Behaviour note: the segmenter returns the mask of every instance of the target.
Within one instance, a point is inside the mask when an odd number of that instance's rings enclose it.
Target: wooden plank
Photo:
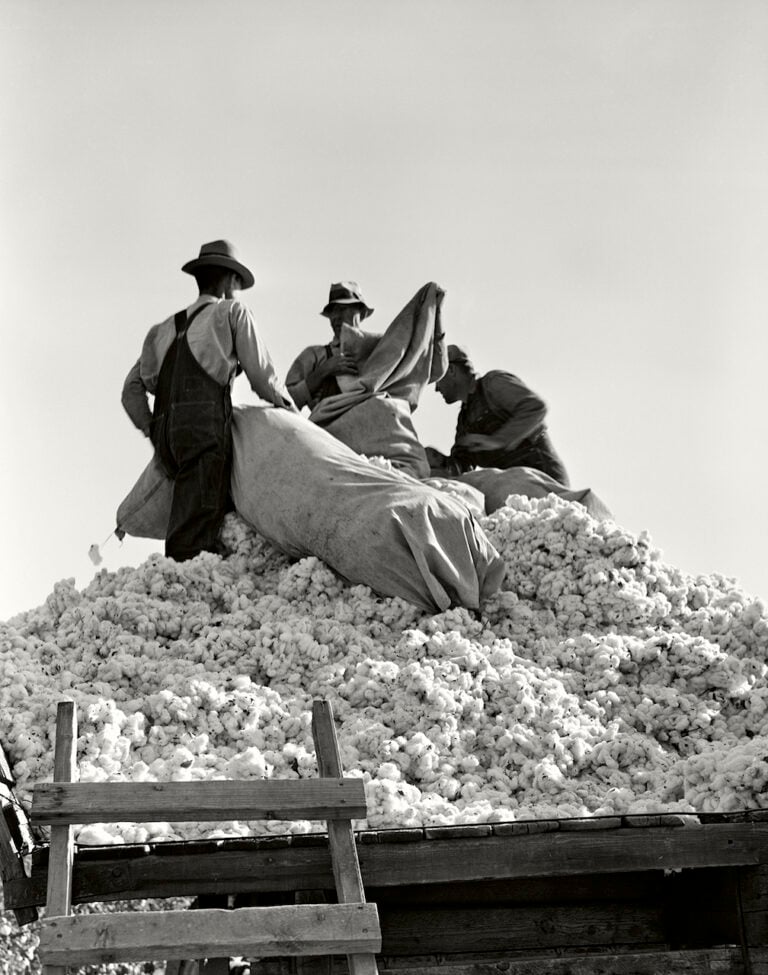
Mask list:
[[[404,847],[382,844],[360,845],[358,853],[365,887],[511,877],[555,876],[748,865],[768,861],[768,832],[762,824],[735,824],[718,826],[704,826],[696,830],[662,827],[652,830],[611,830],[603,833],[561,832],[468,840],[412,843]]]
[[[44,963],[78,965],[124,961],[142,961],[155,958],[212,957],[253,954],[259,957],[298,956],[380,951],[381,945],[377,912],[374,904],[330,905],[244,908],[233,910],[134,912],[52,918],[43,922],[40,934],[40,956]]]
[[[71,826],[57,826],[51,829],[49,856],[46,911],[47,918],[69,915],[71,908],[71,891],[74,857],[73,831]],[[58,782],[71,782],[75,775],[77,735],[77,718],[74,701],[63,701],[58,703],[57,714],[54,761],[54,779]],[[68,962],[65,958],[59,965],[53,963],[45,968],[45,975],[66,975]]]
[[[333,956],[307,956],[295,960],[296,966],[296,975],[331,975]],[[326,903],[327,899],[324,891],[312,890],[310,891],[297,891],[295,895],[295,904],[317,904]]]
[[[356,847],[365,888],[431,883],[460,883],[478,880],[562,877],[750,865],[768,862],[768,827],[762,824],[705,825],[698,829],[670,828],[610,830],[603,833],[555,833],[494,836],[478,840],[448,840],[407,843],[361,843]],[[204,892],[219,893],[333,888],[329,848],[286,846],[229,850],[225,844],[205,856],[205,873],[201,874],[199,857],[185,855],[185,844],[168,844],[163,857],[156,853],[126,861],[116,849],[109,860],[109,849],[97,864],[78,857],[75,869],[74,899],[80,902],[139,897],[188,896]],[[10,880],[4,889],[8,908],[40,904],[44,872],[40,857],[33,861],[31,882]]]
[[[147,896],[164,897],[212,893],[258,892],[271,893],[300,891],[306,889],[333,889],[333,878],[328,849],[319,858],[313,849],[295,851],[280,849],[267,860],[263,854],[212,852],[203,858],[147,856],[138,860],[90,861],[76,858],[73,896],[74,902],[105,901]],[[367,886],[368,892],[374,890],[373,900],[402,900],[409,903],[427,899],[432,903],[457,903],[470,897],[481,903],[503,898],[506,903],[540,902],[564,897],[600,899],[634,899],[645,896],[662,896],[662,871],[645,871],[637,874],[577,875],[568,877],[504,878],[493,880],[461,880],[425,885],[422,877],[415,883],[392,886]],[[44,903],[44,862],[39,861],[34,882],[38,888],[36,898]],[[12,883],[6,890],[7,904],[17,892]],[[28,903],[27,897],[14,897],[13,903]],[[303,854],[299,862],[293,857]]]
[[[662,902],[667,879],[659,872],[646,872],[637,874],[588,875],[570,878],[527,878],[393,887],[367,888],[368,897],[376,902],[381,916],[389,910],[404,910],[413,908],[498,907],[530,906],[557,903],[563,905],[575,902],[610,903],[615,909],[621,909],[624,902]]]
[[[481,951],[505,951],[536,948],[558,949],[610,945],[622,945],[636,949],[667,945],[661,907],[625,903],[619,913],[609,905],[556,904],[532,907],[439,910],[381,911],[382,941],[386,955],[441,954]]]
[[[758,911],[743,912],[744,937],[747,945],[753,946],[768,945],[768,910],[762,910]]]
[[[347,821],[338,823],[328,822],[329,843],[338,899],[342,903],[365,902],[365,896],[351,824]],[[330,702],[316,699],[313,703],[312,728],[321,778],[336,779],[342,775],[340,754],[333,723],[333,717]]]
[[[748,959],[749,975],[768,975],[768,864],[752,868],[745,868],[739,871],[739,901],[741,910],[742,942]]]
[[[564,819],[559,821],[559,827],[561,831],[594,831],[620,828],[622,824],[621,817],[601,817],[597,818],[581,817],[580,818]]]
[[[503,975],[746,975],[739,948],[726,947],[702,951],[657,952],[659,951],[595,954],[560,957],[514,957],[507,955],[503,962]],[[413,965],[406,961],[408,975],[499,975],[501,967],[496,961],[479,961],[462,964],[442,964],[437,957],[432,964],[427,958],[422,964]],[[380,968],[381,975],[399,975],[407,970],[398,965],[398,960],[384,958]],[[756,970],[752,975],[767,975]]]
[[[229,957],[215,958],[209,957],[196,960],[190,960],[184,963],[190,970],[190,975],[229,975]],[[189,909],[195,910],[204,909],[229,909],[229,897],[225,895],[201,895],[192,904]],[[183,971],[179,974],[184,975]]]
[[[223,819],[312,820],[334,820],[342,818],[365,818],[366,812],[364,784],[360,778],[316,779],[243,781],[74,783],[70,784],[46,783],[36,786],[33,794],[32,817],[34,823],[52,825],[121,822],[150,822],[217,821]]]
[[[701,825],[703,821],[698,815],[692,814],[667,813],[659,814],[635,814],[622,817],[623,823],[626,827],[643,828],[662,826],[672,826],[692,828],[696,828]],[[732,819],[723,819],[721,822],[736,821]]]
[[[740,886],[740,894],[744,910],[768,910],[768,864],[761,864],[755,867],[744,868],[739,872]]]
[[[493,835],[493,828],[491,824],[462,824],[457,826],[427,827],[424,830],[424,838],[434,841],[443,839],[450,840],[461,838],[478,838]]]
[[[327,821],[330,852],[338,901],[344,904],[362,903],[366,901],[351,821],[341,822]],[[312,730],[321,777],[334,779],[342,775],[342,765],[330,702],[326,700],[313,700]],[[347,959],[350,975],[378,975],[376,961],[372,954],[348,954]]]
[[[749,953],[749,962],[751,971],[746,975],[768,975],[768,947],[763,946],[759,947],[751,947]]]

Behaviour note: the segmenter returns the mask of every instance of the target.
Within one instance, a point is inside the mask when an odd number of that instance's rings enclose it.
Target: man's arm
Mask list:
[[[135,364],[128,374],[124,383],[121,400],[123,406],[132,422],[145,436],[149,437],[152,414],[148,404],[148,394],[140,375],[140,359]]]
[[[300,411],[305,405],[311,408],[311,395],[306,380],[308,372],[306,357],[310,350],[306,348],[293,362],[286,376],[286,386],[296,405]]]
[[[286,385],[291,396],[299,409],[306,406],[311,410],[315,402],[315,395],[324,377],[322,368],[327,361],[318,354],[317,348],[310,346],[302,351],[292,364],[286,376]]]
[[[258,334],[252,314],[246,306],[239,302],[234,302],[231,311],[231,321],[235,353],[254,392],[261,398],[278,406],[298,413],[297,407],[276,371],[267,347]]]

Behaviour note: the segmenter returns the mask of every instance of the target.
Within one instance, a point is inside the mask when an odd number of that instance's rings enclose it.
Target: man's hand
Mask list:
[[[446,465],[448,458],[440,451],[428,445],[425,449],[426,457],[430,467],[430,475],[438,477],[446,475],[447,471]]]
[[[437,469],[444,468],[447,457],[438,450],[428,445],[425,449],[426,457],[431,469]]]
[[[358,375],[359,371],[355,357],[348,353],[340,353],[329,357],[319,364],[315,368],[307,377],[306,382],[310,393],[314,394],[328,377],[340,375]]]
[[[340,352],[329,357],[324,364],[326,368],[326,376],[347,374],[348,375],[357,375],[359,371],[356,357],[349,353]]]

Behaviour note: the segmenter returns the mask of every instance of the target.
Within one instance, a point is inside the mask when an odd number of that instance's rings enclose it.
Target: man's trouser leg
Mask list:
[[[225,515],[228,509],[228,497],[231,469],[231,450],[220,444],[206,449],[196,456],[186,459],[179,465],[174,480],[173,501],[166,539],[165,554],[180,562],[192,558],[202,551],[217,551],[217,539]]]

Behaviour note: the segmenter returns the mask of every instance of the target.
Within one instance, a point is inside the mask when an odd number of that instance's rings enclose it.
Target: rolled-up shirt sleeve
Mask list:
[[[123,406],[132,422],[145,436],[149,436],[152,414],[148,402],[148,392],[141,378],[140,365],[140,359],[135,364],[129,372],[124,383],[121,400]]]
[[[234,350],[253,391],[261,398],[276,405],[293,411],[297,409],[285,385],[278,375],[266,346],[258,334],[252,314],[245,304],[234,302],[231,311],[231,321],[233,332]]]

